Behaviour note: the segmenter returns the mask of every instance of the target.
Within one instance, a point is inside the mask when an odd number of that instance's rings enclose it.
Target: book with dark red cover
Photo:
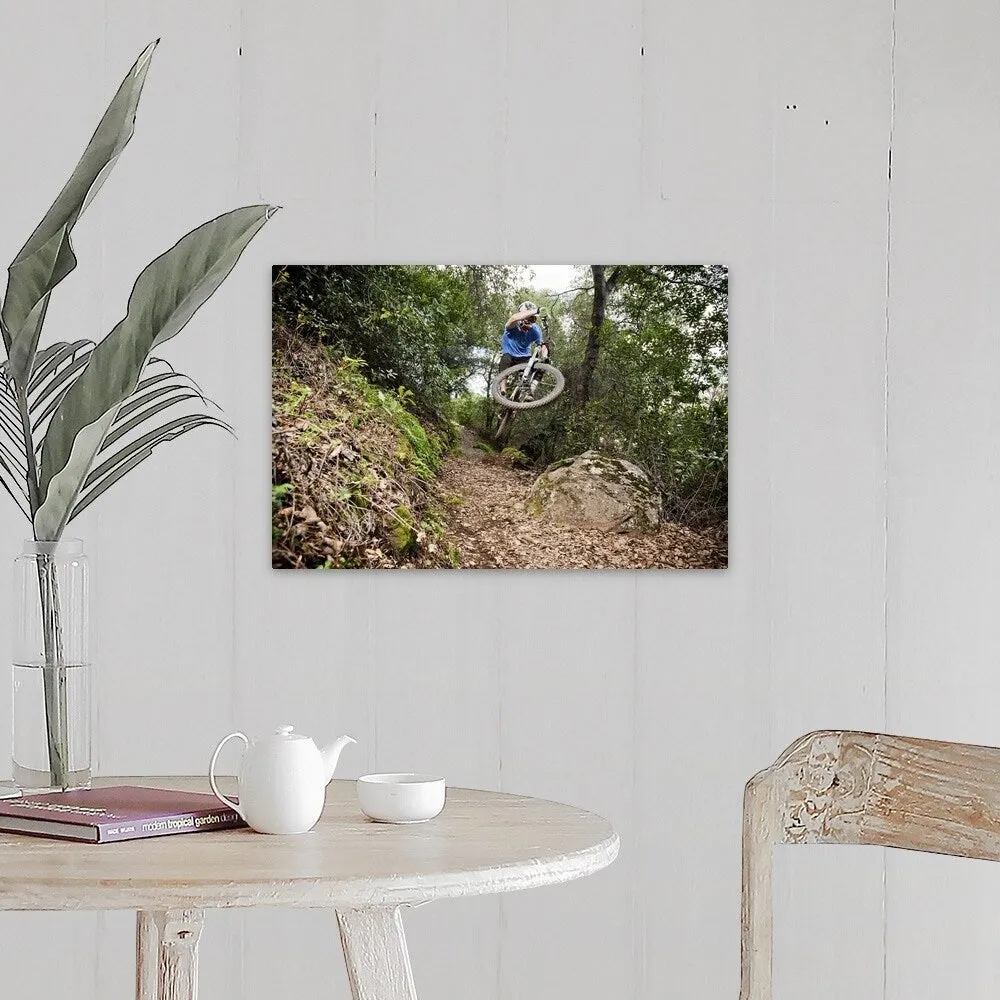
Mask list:
[[[226,807],[212,794],[134,786],[112,786],[35,794],[0,801],[0,831],[96,843],[102,843],[183,833],[193,833],[234,828],[246,825],[235,810]]]

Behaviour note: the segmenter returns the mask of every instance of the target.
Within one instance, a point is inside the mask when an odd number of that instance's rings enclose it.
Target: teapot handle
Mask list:
[[[216,783],[214,770],[219,754],[223,747],[230,739],[239,738],[243,740],[246,749],[249,745],[249,738],[241,732],[233,732],[226,736],[217,746],[211,760],[209,774],[211,788],[216,797],[227,806],[235,810],[240,817],[246,822],[247,818],[244,810],[239,803],[222,795]]]

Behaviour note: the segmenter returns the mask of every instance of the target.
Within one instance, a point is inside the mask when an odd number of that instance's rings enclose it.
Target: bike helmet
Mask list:
[[[519,313],[530,312],[537,314],[539,311],[539,307],[533,302],[526,300],[519,305],[518,310]]]

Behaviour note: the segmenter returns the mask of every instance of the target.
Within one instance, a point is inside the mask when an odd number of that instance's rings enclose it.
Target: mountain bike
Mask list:
[[[490,395],[495,402],[505,409],[496,433],[496,440],[501,439],[518,411],[538,408],[549,404],[564,390],[565,382],[562,372],[553,365],[541,360],[539,344],[534,344],[528,361],[510,366],[495,377],[490,388]]]

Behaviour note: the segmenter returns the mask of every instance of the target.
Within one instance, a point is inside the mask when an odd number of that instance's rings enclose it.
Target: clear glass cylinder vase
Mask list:
[[[63,539],[57,542],[26,541],[21,554],[15,559],[12,693],[13,779],[22,792],[88,787],[91,779],[91,667],[89,651],[89,569],[80,539]]]

